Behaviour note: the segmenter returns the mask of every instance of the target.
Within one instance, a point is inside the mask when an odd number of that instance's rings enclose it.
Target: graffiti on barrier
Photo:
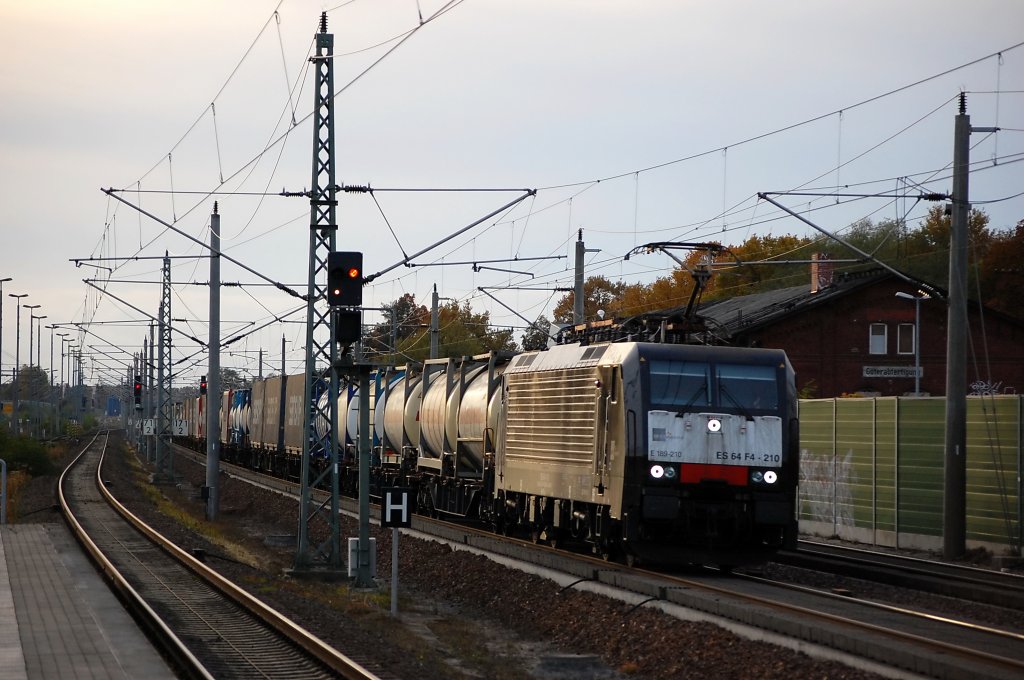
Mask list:
[[[1002,381],[995,382],[984,380],[977,380],[970,384],[970,396],[993,396],[1003,394],[1015,394],[1017,390],[1013,387],[1003,387]]]
[[[853,450],[848,450],[844,456],[836,458],[828,454],[814,454],[804,448],[801,452],[800,480],[801,518],[819,522],[834,523],[843,526],[855,526],[852,491],[857,481],[853,465]]]

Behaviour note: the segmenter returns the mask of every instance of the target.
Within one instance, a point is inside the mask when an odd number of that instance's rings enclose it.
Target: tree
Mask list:
[[[907,234],[904,264],[901,269],[921,279],[942,287],[948,287],[948,278],[951,217],[945,214],[945,206],[938,205],[931,208],[919,227]],[[989,218],[982,210],[972,209],[969,214],[968,225],[969,258],[972,263],[983,261],[992,242],[992,234],[988,227]],[[972,275],[970,290],[975,290],[975,282]]]
[[[381,307],[384,320],[374,326],[364,338],[363,343],[365,349],[385,354],[393,353],[400,341],[422,333],[422,329],[429,323],[430,313],[426,306],[416,304],[415,295],[406,293],[391,303],[384,303]]]
[[[220,386],[221,390],[236,389],[240,389],[246,387],[248,383],[246,379],[236,369],[228,368],[220,368]]]
[[[728,251],[717,256],[716,261],[720,266],[708,284],[704,299],[714,299],[796,285],[808,279],[808,266],[804,264],[754,264],[765,261],[809,260],[812,254],[822,248],[816,239],[787,234],[780,236],[751,236],[740,245],[730,247]],[[740,263],[734,267],[727,266],[736,262]]]
[[[522,336],[522,349],[526,351],[541,350],[546,348],[549,340],[549,334],[551,331],[551,325],[548,319],[544,315],[540,315],[531,326],[526,329]]]
[[[622,282],[612,282],[604,276],[593,276],[586,279],[584,283],[584,318],[588,320],[597,319],[597,310],[603,310],[609,318],[615,315],[618,310],[615,302],[625,291],[626,285]],[[573,323],[574,292],[570,292],[561,298],[554,308],[553,315],[556,323]]]
[[[50,393],[49,378],[46,371],[37,366],[30,366],[22,365],[18,372],[17,379],[13,381],[8,393],[9,397],[13,399],[16,388],[19,400],[43,401],[48,400]]]
[[[979,282],[983,303],[999,311],[1024,321],[1024,310],[1017,297],[1024,288],[1024,220],[1020,220],[1013,230],[998,232],[993,235],[985,256],[980,265]]]
[[[488,312],[474,313],[468,302],[461,304],[452,300],[438,309],[438,357],[454,357],[479,354],[489,351],[513,351],[517,349],[511,329],[491,329]],[[430,357],[429,313],[422,306],[414,309],[413,314],[420,314],[420,309],[425,316],[419,316],[424,321],[408,327],[410,332],[397,339],[397,347],[395,351],[385,345],[381,351],[385,360],[400,363],[410,360],[421,361]]]

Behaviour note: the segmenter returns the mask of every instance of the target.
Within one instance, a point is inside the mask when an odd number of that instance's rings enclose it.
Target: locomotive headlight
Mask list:
[[[655,464],[650,469],[650,475],[655,479],[660,479],[665,476],[666,472],[665,468],[661,465]]]
[[[776,472],[772,470],[769,470],[764,473],[764,481],[768,484],[774,484],[778,480],[778,476]]]
[[[722,424],[720,420],[716,418],[708,419],[707,428],[709,432],[716,433],[720,431],[722,427]]]
[[[751,481],[755,483],[761,483],[764,479],[764,474],[758,470],[754,470],[751,475]]]
[[[677,477],[677,471],[675,467],[670,465],[671,466],[665,466],[664,471],[664,475],[665,479],[672,480]]]

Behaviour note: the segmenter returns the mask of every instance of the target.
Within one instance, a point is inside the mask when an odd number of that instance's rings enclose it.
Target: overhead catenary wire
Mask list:
[[[902,92],[1003,54],[1024,47],[1023,41],[1008,47],[950,68],[896,88],[829,112],[817,115],[807,119],[762,133],[725,145],[679,158],[616,174],[588,180],[539,187],[538,190],[545,190],[572,187],[624,178],[634,173],[647,172],[702,157],[719,152],[728,147],[735,147],[747,144],[828,118],[843,111],[849,111]]]
[[[396,50],[424,26],[460,5],[465,0],[450,0],[427,19],[407,33],[391,48],[365,68],[345,85],[335,91],[335,99],[342,94]],[[217,186],[222,186],[228,181],[232,180],[246,169],[255,164],[265,153],[285,140],[292,129],[310,119],[313,115],[311,111],[280,135],[267,144],[256,156],[243,165]],[[257,35],[213,99],[214,103],[239,69],[273,18],[273,13],[257,34]],[[186,132],[172,148],[167,157],[177,148],[198,124],[200,116],[189,128]],[[182,219],[204,202],[212,194],[207,191],[203,198],[181,215]],[[135,183],[137,184],[160,165],[161,160]],[[155,242],[165,233],[166,229],[155,236],[151,243]],[[172,210],[174,223],[179,220],[176,210]],[[283,0],[281,0],[275,8],[275,15]]]
[[[637,229],[637,224],[636,213],[639,211],[635,210],[634,213],[635,213],[634,224],[634,231],[638,230]],[[382,216],[388,224],[389,228],[392,228],[392,231],[395,231],[391,226],[390,222],[388,221],[386,217],[383,216],[383,211],[380,212],[382,212]],[[723,198],[726,193],[725,190],[725,185],[724,187],[725,182],[723,180]],[[725,225],[726,217],[725,219],[724,216],[722,220],[723,222],[723,228]],[[403,249],[402,252],[403,257],[406,253]],[[725,203],[725,202],[723,199],[723,208]],[[635,177],[638,177],[638,174],[636,174]],[[535,196],[535,201],[537,200]],[[753,209],[756,210],[756,207]],[[723,213],[725,212],[723,209]],[[397,238],[396,236],[396,240],[397,242]],[[570,229],[571,231],[571,226]]]

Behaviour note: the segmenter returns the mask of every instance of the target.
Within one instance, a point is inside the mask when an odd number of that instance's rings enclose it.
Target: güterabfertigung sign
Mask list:
[[[923,377],[923,368],[919,368],[915,370],[915,366],[863,366],[863,378],[906,378]]]

